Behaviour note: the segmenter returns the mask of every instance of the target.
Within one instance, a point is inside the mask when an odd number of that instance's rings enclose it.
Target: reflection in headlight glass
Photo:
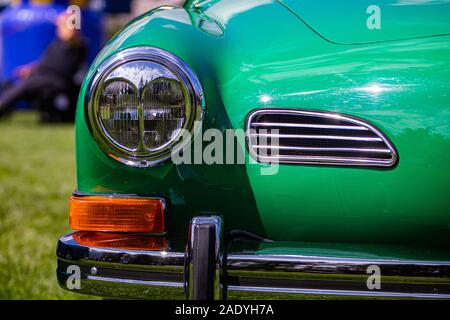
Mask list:
[[[143,104],[143,116],[144,120],[143,141],[144,147],[151,151],[158,149],[174,140],[183,126],[186,118],[185,109],[186,111],[185,99],[181,84],[176,80],[165,78],[158,78],[148,84],[144,91],[142,100]]]
[[[114,80],[106,85],[101,94],[99,100],[99,113],[102,124],[108,134],[114,142],[122,147],[132,151],[137,150],[139,146],[139,128],[138,105],[138,96],[135,88],[129,82],[118,80]]]

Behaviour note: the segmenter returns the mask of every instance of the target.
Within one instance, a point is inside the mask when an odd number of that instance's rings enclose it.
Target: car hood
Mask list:
[[[353,1],[345,0],[278,0],[313,30],[328,41],[343,44],[369,43],[450,34],[450,0],[357,0]],[[376,16],[379,8],[380,28],[373,28]]]

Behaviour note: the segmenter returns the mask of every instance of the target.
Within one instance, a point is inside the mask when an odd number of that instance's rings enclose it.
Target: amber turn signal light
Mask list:
[[[70,199],[70,224],[71,228],[81,231],[95,231],[118,232],[141,233],[161,233],[165,231],[164,220],[164,204],[161,199],[105,197],[99,196],[72,196]]]
[[[110,248],[122,249],[139,250],[162,251],[168,250],[168,240],[163,236],[155,236],[135,235],[123,234],[125,233],[85,232],[81,231],[73,234],[73,237],[78,244],[89,247]]]

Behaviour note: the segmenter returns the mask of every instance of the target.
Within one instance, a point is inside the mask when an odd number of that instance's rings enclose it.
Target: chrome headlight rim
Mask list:
[[[184,148],[189,141],[178,142],[179,135],[174,139],[153,151],[139,152],[126,148],[115,143],[104,127],[99,118],[98,106],[99,102],[99,97],[108,83],[107,77],[111,72],[124,65],[136,61],[149,62],[158,64],[167,69],[174,74],[182,86],[182,89],[187,98],[186,110],[190,108],[190,117],[186,118],[182,128],[191,132],[191,136],[194,137],[199,133],[193,130],[200,126],[194,126],[194,122],[203,120],[205,108],[205,102],[203,90],[199,80],[197,76],[187,64],[181,59],[169,52],[159,48],[147,46],[138,46],[125,49],[114,54],[103,62],[97,69],[89,84],[85,98],[85,115],[89,129],[94,139],[102,151],[112,158],[129,166],[136,167],[150,167],[162,164],[168,160],[171,156],[172,150],[176,149]],[[142,110],[142,104],[139,102],[138,110]],[[127,82],[131,82],[127,79],[121,79]]]

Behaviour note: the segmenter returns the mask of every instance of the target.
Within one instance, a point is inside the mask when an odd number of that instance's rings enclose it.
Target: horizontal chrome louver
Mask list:
[[[247,145],[250,153],[257,161],[265,163],[270,162],[307,164],[342,165],[377,166],[386,167],[394,166],[398,158],[395,147],[380,130],[364,121],[353,117],[328,112],[292,109],[259,109],[250,113],[246,121],[247,137]]]

